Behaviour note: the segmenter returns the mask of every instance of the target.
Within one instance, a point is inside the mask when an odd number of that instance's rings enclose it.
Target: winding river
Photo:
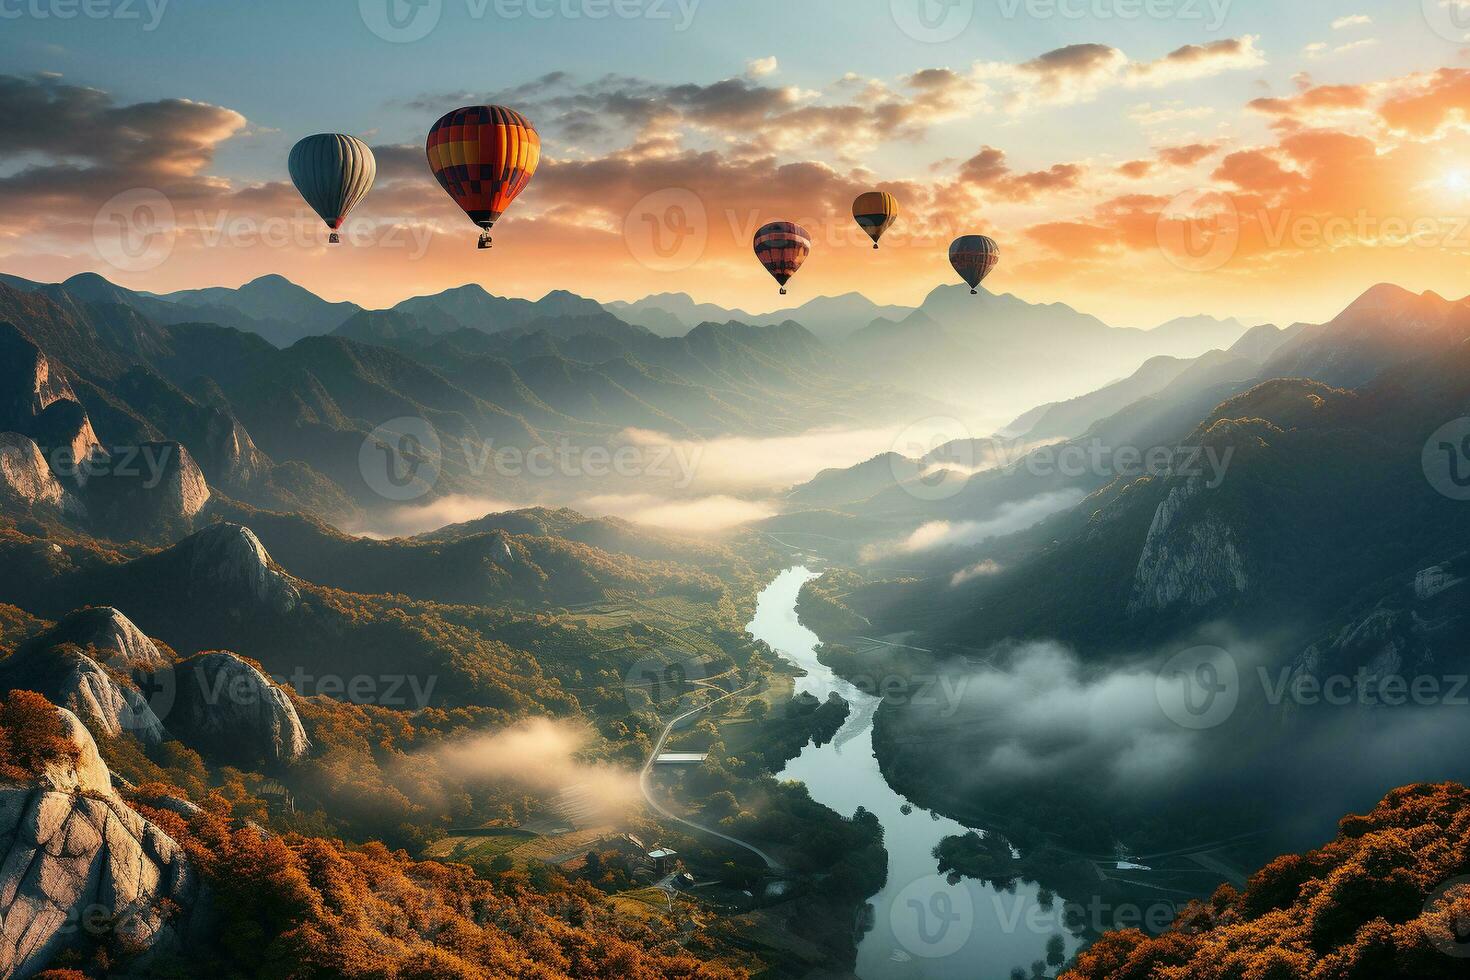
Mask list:
[[[1012,894],[967,880],[952,886],[938,874],[932,850],[943,837],[965,833],[969,828],[911,805],[886,783],[872,749],[872,720],[880,700],[838,677],[816,659],[817,636],[799,622],[795,604],[801,587],[820,573],[798,566],[780,574],[761,594],[749,632],[808,673],[796,686],[824,700],[834,691],[851,704],[851,715],[833,741],[819,748],[809,746],[783,770],[782,778],[804,781],[813,799],[848,817],[861,807],[876,815],[884,829],[889,861],[886,887],[870,898],[874,911],[872,925],[860,942],[856,973],[863,980],[1006,980],[1018,966],[1030,978],[1033,963],[1047,960],[1048,942],[1059,936],[1069,958],[1079,943],[1061,923],[1061,901],[1043,907],[1034,884],[1020,884]]]

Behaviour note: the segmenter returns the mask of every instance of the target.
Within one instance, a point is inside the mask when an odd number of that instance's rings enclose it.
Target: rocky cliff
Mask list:
[[[95,650],[102,663],[72,644],[56,645],[32,644],[0,663],[0,693],[17,690],[32,690],[70,711],[107,737],[131,735],[150,745],[159,744],[167,738],[167,733],[155,710],[155,702],[162,708],[163,697],[157,694],[151,701],[118,668],[123,666],[118,651]]]
[[[62,513],[67,499],[62,487],[48,467],[44,457],[36,443],[26,436],[16,432],[0,432],[0,504],[26,512],[47,512],[58,515]]]
[[[1201,477],[1192,477],[1172,487],[1157,508],[1138,562],[1128,607],[1130,614],[1166,609],[1178,603],[1201,608],[1219,599],[1246,591],[1248,579],[1235,531],[1200,498],[1207,493]]]
[[[24,980],[47,968],[64,951],[111,944],[140,953],[143,959],[176,947],[203,915],[201,889],[179,845],[160,829],[142,818],[114,793],[109,773],[86,727],[71,713],[61,708],[62,720],[78,761],[50,764],[33,782],[0,784],[0,976]]]
[[[300,719],[286,692],[273,684],[258,668],[229,651],[198,654],[178,664],[166,677],[161,677],[159,687],[171,692],[172,708],[166,719],[171,730],[189,744],[210,755],[244,766],[263,764],[276,768],[292,765],[305,755],[310,745]]]
[[[211,525],[180,544],[176,551],[185,558],[192,591],[209,594],[214,597],[265,608],[282,613],[291,611],[299,601],[299,592],[288,576],[276,568],[266,550],[254,533],[242,525],[222,522]]]
[[[22,432],[34,438],[48,450],[69,450],[72,460],[84,460],[101,444],[69,381],[41,350],[13,325],[0,322],[0,428]]]

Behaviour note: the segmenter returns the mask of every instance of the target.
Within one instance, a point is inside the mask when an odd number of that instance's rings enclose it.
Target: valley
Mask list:
[[[1265,0],[803,0],[0,1],[0,980],[1466,980],[1470,943],[1470,62],[1469,0],[1284,4]]]
[[[174,841],[201,881],[166,900],[189,908],[191,940],[154,912],[144,941],[113,928],[14,949],[12,962],[134,962],[164,972],[182,955],[227,970],[243,956],[220,924],[255,917],[268,881],[234,869],[259,858],[237,836],[255,826],[312,895],[332,887],[335,860],[434,885],[357,886],[356,904],[422,902],[414,888],[548,910],[567,950],[591,941],[599,951],[572,972],[613,974],[633,947],[656,976],[894,979],[1065,975],[1131,927],[1160,936],[1285,851],[1316,846],[1344,812],[1368,812],[1392,787],[1470,776],[1451,750],[1401,749],[1427,728],[1447,747],[1468,730],[1452,709],[1336,712],[1280,699],[1342,671],[1452,676],[1462,662],[1465,541],[1455,501],[1427,481],[1419,446],[1465,399],[1466,306],[1378,286],[1328,324],[1282,329],[1205,321],[1170,327],[1127,369],[1073,377],[1032,410],[928,401],[890,380],[874,381],[802,325],[707,324],[667,337],[565,293],[531,305],[468,289],[375,311],[323,307],[283,281],[159,300],[89,280],[0,289],[8,348],[0,558],[0,691],[17,719],[63,708],[58,750],[90,773],[34,776],[61,793],[82,779],[107,807]],[[1236,673],[1231,713],[1199,728],[1169,700],[1169,663],[1199,648]],[[442,912],[403,935],[363,922],[349,940],[403,964],[433,948],[471,972],[493,969],[488,946],[444,943]],[[160,302],[209,311],[277,295],[276,311],[306,332],[283,349],[242,328],[160,321]],[[365,969],[280,931],[267,951],[284,968]],[[1071,337],[1066,314],[992,297],[1025,330]],[[614,470],[619,448],[663,456],[669,469]],[[558,462],[548,475],[504,473],[504,452]],[[520,941],[501,913],[473,927],[499,948]],[[294,928],[325,929],[321,896],[287,915]],[[11,829],[13,854],[46,845]],[[607,471],[576,469],[601,449]]]

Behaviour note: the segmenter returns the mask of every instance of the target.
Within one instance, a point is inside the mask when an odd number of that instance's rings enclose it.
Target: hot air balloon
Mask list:
[[[859,196],[853,203],[853,215],[857,222],[874,241],[873,247],[877,251],[879,239],[893,223],[899,215],[899,207],[896,198],[891,194],[884,192],[868,192]]]
[[[778,221],[765,225],[756,232],[753,243],[756,256],[781,287],[780,295],[786,295],[785,285],[801,267],[811,250],[811,236],[800,226],[792,222]]]
[[[500,105],[462,107],[442,116],[430,129],[425,146],[428,162],[439,183],[475,224],[484,229],[479,241],[479,248],[491,247],[490,229],[512,201],[527,187],[540,160],[540,137],[531,123],[520,113]]]
[[[377,174],[374,155],[364,142],[352,136],[343,134],[315,134],[296,142],[289,155],[288,168],[293,183],[306,201],[327,224],[332,231],[328,243],[340,243],[339,229],[349,213],[369,191]]]
[[[999,247],[993,239],[979,235],[967,235],[956,239],[950,246],[950,261],[955,270],[970,287],[972,296],[978,292],[977,287],[994,269],[999,261]]]

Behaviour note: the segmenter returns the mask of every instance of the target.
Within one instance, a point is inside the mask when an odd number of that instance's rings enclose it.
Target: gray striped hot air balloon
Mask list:
[[[346,134],[317,134],[301,139],[292,149],[287,164],[294,184],[305,200],[320,216],[332,231],[328,242],[335,244],[340,242],[338,230],[350,212],[370,190],[376,176],[376,161],[370,149],[362,140]]]

